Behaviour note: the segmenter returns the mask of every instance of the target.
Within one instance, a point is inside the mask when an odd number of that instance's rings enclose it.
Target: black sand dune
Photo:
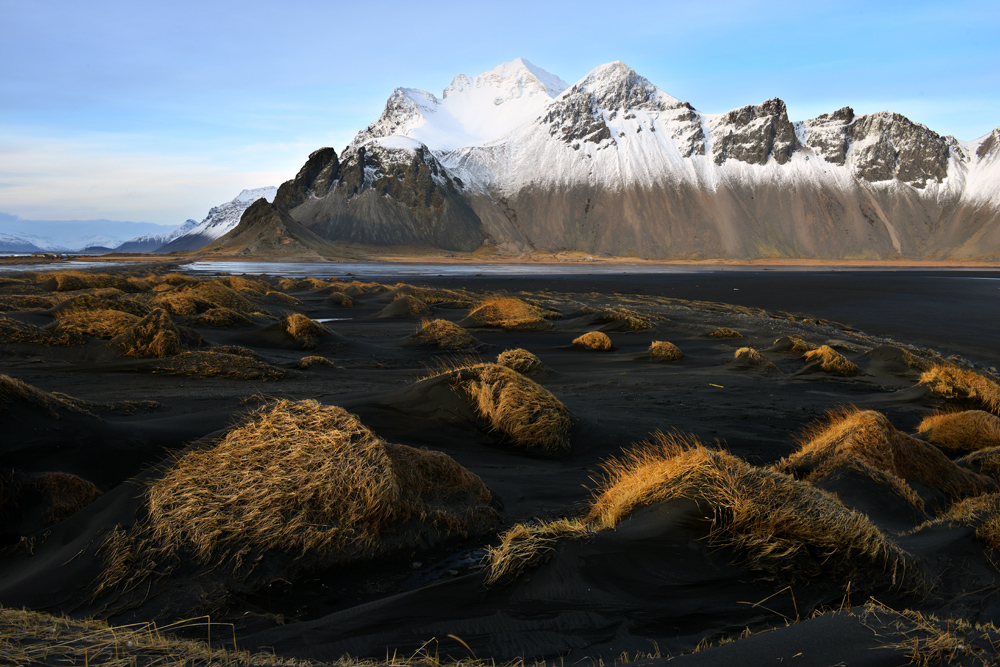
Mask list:
[[[0,554],[0,606],[160,626],[204,613],[230,626],[240,647],[333,664],[345,655],[379,659],[428,651],[446,659],[585,661],[699,664],[992,664],[1000,608],[992,500],[997,487],[988,447],[941,448],[916,431],[926,416],[949,409],[991,410],[989,367],[999,359],[975,326],[954,337],[940,324],[909,340],[912,322],[879,321],[881,337],[855,327],[899,291],[860,296],[853,327],[836,324],[858,279],[802,274],[792,284],[764,271],[742,276],[735,292],[729,274],[680,277],[669,287],[633,277],[428,279],[417,285],[227,277],[199,280],[181,275],[11,276],[1,281],[0,373],[35,389],[34,403],[0,391],[1,462],[5,549]],[[393,476],[434,469],[428,507],[459,507],[440,462],[480,479],[485,500],[468,526],[425,508],[394,532],[345,541],[347,552],[289,548],[298,532],[279,544],[251,542],[246,528],[206,552],[192,517],[174,524],[171,541],[143,526],[156,514],[148,494],[191,452],[211,452],[225,435],[282,400],[343,408],[406,463]],[[837,569],[842,547],[819,547],[779,532],[745,542],[717,541],[738,506],[710,506],[689,496],[637,505],[615,525],[570,536],[555,533],[525,568],[492,582],[488,554],[519,523],[530,533],[585,519],[606,463],[658,432],[688,434],[769,479],[793,480],[863,518],[907,566]],[[864,414],[856,433],[804,458],[800,451],[835,414],[850,406]],[[111,541],[142,538],[158,557],[124,559],[125,585],[106,586]],[[39,480],[53,474],[69,490],[78,478],[97,489],[66,515],[47,514],[54,497]],[[936,366],[976,371],[984,383],[945,389],[921,375]],[[798,555],[788,569],[770,569],[748,557],[751,542]],[[158,310],[137,343],[99,337],[117,327],[132,327]],[[257,511],[237,494],[227,503],[220,530]],[[287,465],[279,471],[294,511],[306,478]],[[614,349],[598,352],[570,344],[590,330],[608,335]],[[536,409],[548,395],[568,419],[554,430]],[[668,340],[680,351],[667,362],[652,363],[651,343]],[[883,445],[851,450],[844,442],[870,443],[876,430]],[[207,469],[233,472],[245,464],[230,459]],[[565,446],[545,448],[549,432],[563,433]],[[80,318],[70,316],[85,310],[128,313]],[[976,365],[937,353],[967,351]],[[735,329],[741,338],[707,336],[718,329]],[[317,514],[308,526],[336,525]],[[727,288],[743,305],[726,304]]]

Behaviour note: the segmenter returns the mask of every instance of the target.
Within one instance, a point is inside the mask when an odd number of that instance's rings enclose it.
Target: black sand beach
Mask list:
[[[999,280],[990,271],[723,271],[668,274],[424,277],[325,281],[169,275],[118,269],[111,278],[0,273],[0,373],[41,391],[8,381],[0,395],[0,471],[4,471],[0,606],[79,618],[164,625],[205,615],[227,630],[213,645],[329,664],[352,658],[613,663],[865,665],[994,664],[1000,644],[997,554],[998,484],[989,435],[945,447],[919,425],[942,409],[995,414]],[[284,480],[277,525],[292,526],[317,474],[308,451],[279,452],[286,434],[307,451],[318,432],[339,433],[378,456],[380,474],[397,481],[392,510],[351,524],[337,508],[362,506],[356,484],[368,462],[327,466],[303,531],[335,526],[313,540],[250,538],[273,496],[245,503],[245,483],[220,477],[247,467],[247,479]],[[70,313],[131,311],[105,339],[69,328]],[[447,350],[414,336],[423,323],[440,319],[459,326],[474,340]],[[937,367],[977,374],[979,391],[947,390],[927,374]],[[18,660],[56,665],[44,642],[23,640]],[[496,366],[497,356],[513,348],[533,353],[537,365]],[[608,335],[611,350],[589,349],[572,341],[594,330]],[[527,309],[510,315],[511,303],[495,301],[499,319],[479,309],[490,296],[517,300]],[[653,341],[670,341],[680,350],[679,360],[651,354]],[[625,454],[644,441],[656,446],[641,465]],[[620,501],[624,510],[613,516],[597,509]],[[202,625],[181,634],[204,641]],[[72,508],[52,514],[57,497]],[[347,495],[326,497],[331,485]]]

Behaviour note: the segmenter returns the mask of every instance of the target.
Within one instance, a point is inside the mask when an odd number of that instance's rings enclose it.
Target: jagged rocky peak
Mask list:
[[[1000,128],[997,128],[982,140],[976,152],[976,154],[981,161],[989,156],[995,156],[1000,155]]]
[[[324,147],[310,154],[306,162],[292,181],[287,181],[280,186],[274,200],[274,205],[285,210],[290,210],[301,204],[308,196],[323,197],[331,190],[340,175],[340,162],[335,149],[328,147]]]
[[[843,107],[831,113],[822,114],[816,118],[804,121],[802,124],[805,130],[805,143],[828,162],[839,165],[845,165],[850,144],[850,140],[848,128],[855,118],[854,110],[850,107]]]
[[[529,96],[539,95],[549,98],[554,98],[564,91],[569,85],[557,76],[537,67],[525,59],[518,58],[508,63],[504,63],[487,72],[473,78],[463,74],[458,74],[443,92],[443,99],[475,89],[489,89],[494,94],[493,103],[498,106],[509,100]]]
[[[712,150],[714,162],[721,165],[728,159],[734,159],[751,164],[764,165],[772,156],[778,164],[785,164],[799,145],[793,124],[789,120],[785,103],[776,97],[757,105],[748,105],[719,115],[712,124]]]
[[[922,124],[916,123],[898,113],[879,112],[857,117],[850,128],[853,144],[850,157],[855,174],[871,182],[898,179],[919,188],[925,187],[928,181],[942,182],[948,176],[948,165],[952,146],[955,142],[934,132]]]
[[[460,179],[452,177],[425,144],[399,135],[371,141],[345,154],[341,163],[338,187],[347,198],[356,196],[367,190],[372,190],[381,195],[387,196],[412,208],[424,209],[441,207],[447,195],[457,195],[464,185]]]

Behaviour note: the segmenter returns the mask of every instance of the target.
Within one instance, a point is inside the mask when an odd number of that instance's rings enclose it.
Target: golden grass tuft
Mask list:
[[[52,311],[53,317],[60,318],[79,313],[84,313],[99,310],[115,310],[125,312],[142,318],[149,313],[151,309],[136,297],[129,296],[115,290],[102,290],[103,293],[90,293],[71,296],[53,307]]]
[[[260,309],[241,294],[231,288],[220,280],[216,280],[189,281],[165,291],[156,293],[152,300],[153,305],[163,308],[172,315],[183,316],[192,316],[217,307],[224,307],[245,315],[251,315]]]
[[[312,355],[313,356],[306,356],[300,359],[296,366],[297,369],[304,370],[314,366],[323,366],[336,368],[336,364],[325,357]]]
[[[0,312],[12,312],[19,311],[51,308],[57,302],[55,297],[50,296],[32,295],[0,295]]]
[[[126,292],[135,292],[140,290],[126,278],[120,276],[104,273],[93,273],[72,270],[48,273],[39,281],[44,289],[57,292],[74,291],[97,288],[114,288]]]
[[[517,524],[506,531],[501,537],[500,544],[495,547],[487,547],[486,554],[488,569],[484,585],[491,586],[511,581],[523,572],[540,564],[555,551],[555,547],[561,539],[575,539],[587,536],[591,531],[581,521],[573,519],[561,519],[549,522],[544,522],[533,525]]]
[[[280,279],[277,285],[279,290],[286,291],[316,290],[330,287],[339,282],[335,277],[328,280],[317,279],[313,277],[299,278],[287,278]]]
[[[184,453],[147,489],[148,519],[125,534],[120,531],[106,543],[107,568],[97,592],[134,582],[171,563],[190,558],[205,566],[227,570],[238,579],[247,579],[265,553],[281,553],[293,559],[285,570],[271,578],[293,576],[296,568],[321,563],[325,568],[367,559],[416,540],[416,533],[434,531],[441,536],[466,536],[490,531],[501,519],[491,505],[492,496],[484,482],[443,453],[384,442],[345,409],[308,400],[295,402],[284,400],[260,409],[210,447]],[[407,526],[411,520],[422,524],[420,530]]]
[[[590,331],[578,337],[572,341],[572,346],[597,351],[612,351],[614,347],[610,339],[605,333],[598,331]]]
[[[196,315],[191,316],[187,318],[186,324],[194,326],[207,326],[221,328],[227,328],[249,326],[254,322],[248,317],[234,310],[224,307],[214,307]]]
[[[707,334],[708,337],[713,338],[718,338],[739,339],[743,338],[743,335],[734,329],[722,327],[724,328],[719,328]]]
[[[4,374],[0,374],[0,412],[10,412],[19,413],[26,408],[34,408],[44,410],[51,419],[58,419],[61,411],[89,414],[88,410],[79,406],[76,402],[66,400],[58,396],[40,389],[21,380]]]
[[[515,445],[528,449],[551,453],[569,449],[572,423],[569,411],[553,394],[532,380],[509,368],[498,364],[485,363],[462,367],[449,372],[451,384],[471,399],[477,413],[489,423],[493,429],[505,435]]]
[[[857,365],[852,362],[828,345],[823,345],[819,347],[804,353],[803,358],[808,362],[820,362],[820,368],[825,372],[834,375],[845,377],[852,377],[858,375],[860,371]]]
[[[221,283],[233,290],[242,293],[246,293],[258,296],[262,296],[267,294],[273,290],[272,286],[263,280],[251,279],[241,276],[231,275],[215,278]]]
[[[620,328],[631,331],[641,331],[653,328],[654,323],[652,318],[633,309],[623,307],[596,309],[586,307],[582,310],[586,314],[594,314],[597,322],[609,324],[618,324]]]
[[[332,333],[326,326],[300,313],[293,313],[280,321],[280,326],[288,335],[294,339],[299,349],[312,349],[316,347],[323,337]]]
[[[840,469],[851,468],[866,472],[873,468],[896,480],[903,496],[912,495],[905,492],[906,481],[913,481],[941,492],[954,499],[985,492],[995,486],[991,480],[955,464],[935,447],[895,429],[885,416],[875,411],[863,411],[852,407],[830,412],[826,422],[810,428],[799,438],[799,450],[775,464],[776,469],[810,481],[824,478]]]
[[[926,527],[947,524],[956,524],[974,528],[976,537],[984,544],[995,550],[1000,551],[1000,493],[990,493],[964,499],[954,504],[945,512],[936,518],[916,528],[913,533]]]
[[[472,326],[501,328],[509,330],[542,330],[551,328],[552,324],[545,320],[540,309],[520,299],[509,297],[491,297],[484,300],[472,309],[464,322]]]
[[[943,412],[927,416],[922,420],[917,429],[918,434],[922,436],[928,441],[947,450],[966,452],[987,448],[1000,447],[1000,417],[981,410]]]
[[[503,537],[500,545],[489,551],[488,582],[508,580],[549,555],[559,539],[580,538],[597,531],[612,529],[641,507],[683,499],[696,501],[709,522],[707,541],[711,547],[730,549],[740,565],[790,581],[830,573],[857,584],[873,580],[902,588],[920,589],[925,585],[916,564],[909,555],[885,537],[867,517],[846,507],[833,495],[783,473],[755,467],[723,450],[709,449],[692,436],[656,433],[652,440],[603,465],[605,475],[584,518],[534,526],[515,526]]]
[[[111,340],[111,343],[127,356],[142,358],[156,357],[161,358],[179,354],[183,349],[181,333],[165,310],[157,308],[130,328]]]
[[[430,310],[426,304],[418,298],[409,294],[397,294],[393,301],[384,308],[378,315],[378,317],[396,317],[400,318],[411,317],[417,317],[429,314]]]
[[[395,295],[410,295],[429,305],[448,304],[469,309],[475,305],[479,297],[471,292],[461,289],[436,288],[416,286],[403,283],[397,283],[390,292]]]
[[[423,320],[415,333],[408,340],[418,345],[448,350],[457,350],[464,349],[478,345],[479,341],[462,327],[452,322],[443,319]]]
[[[979,404],[995,413],[1000,413],[1000,385],[988,377],[967,369],[951,364],[935,364],[921,375],[919,383],[928,386],[931,392],[946,399],[964,401]]]
[[[991,447],[971,452],[956,460],[958,464],[987,475],[1000,482],[1000,447]]]
[[[684,498],[694,499],[711,513],[710,544],[734,550],[744,566],[793,578],[808,577],[833,570],[854,580],[886,576],[895,584],[913,584],[909,556],[890,541],[864,515],[846,508],[835,496],[778,471],[757,468],[727,452],[707,448],[695,438],[657,433],[651,441],[604,465],[605,477],[583,522],[594,529],[613,528],[638,507]]]
[[[92,482],[66,472],[46,472],[22,483],[26,488],[40,496],[44,510],[41,521],[46,525],[51,525],[68,518],[99,498],[103,494]]]
[[[515,348],[506,350],[500,353],[497,358],[497,364],[504,366],[524,375],[528,376],[544,369],[543,365],[538,357],[529,351],[522,348]]]
[[[21,322],[12,318],[0,316],[0,343],[25,344],[48,346],[77,346],[83,344],[84,340],[80,335],[65,332],[55,333],[39,327]]]
[[[757,369],[766,373],[771,372],[781,372],[778,366],[754,348],[746,347],[741,347],[734,352],[734,359],[744,364],[748,367]]]
[[[678,361],[683,358],[683,354],[679,348],[671,342],[667,341],[652,341],[647,351],[647,356],[656,361],[663,361],[665,362]]]
[[[155,367],[154,372],[176,376],[221,377],[232,380],[259,380],[266,381],[282,379],[285,375],[285,370],[274,367],[253,355],[239,354],[217,348],[216,349],[181,352],[170,357]]]
[[[118,310],[95,310],[93,311],[79,311],[56,319],[51,329],[57,334],[74,334],[90,336],[102,339],[110,339],[120,335],[140,321],[140,317]]]
[[[335,292],[331,292],[324,301],[324,305],[329,305],[348,308],[353,307],[354,303],[350,296],[341,292],[337,291]]]
[[[787,336],[774,341],[774,348],[783,351],[795,354],[801,355],[814,350],[818,348],[818,346],[809,342],[798,336]]]

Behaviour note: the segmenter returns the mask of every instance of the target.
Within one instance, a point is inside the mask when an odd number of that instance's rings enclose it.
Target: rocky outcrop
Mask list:
[[[752,164],[764,165],[771,156],[779,164],[787,163],[798,144],[793,125],[789,120],[784,102],[776,97],[758,105],[750,105],[728,112],[712,125],[712,150],[714,163],[721,166],[728,158]]]

